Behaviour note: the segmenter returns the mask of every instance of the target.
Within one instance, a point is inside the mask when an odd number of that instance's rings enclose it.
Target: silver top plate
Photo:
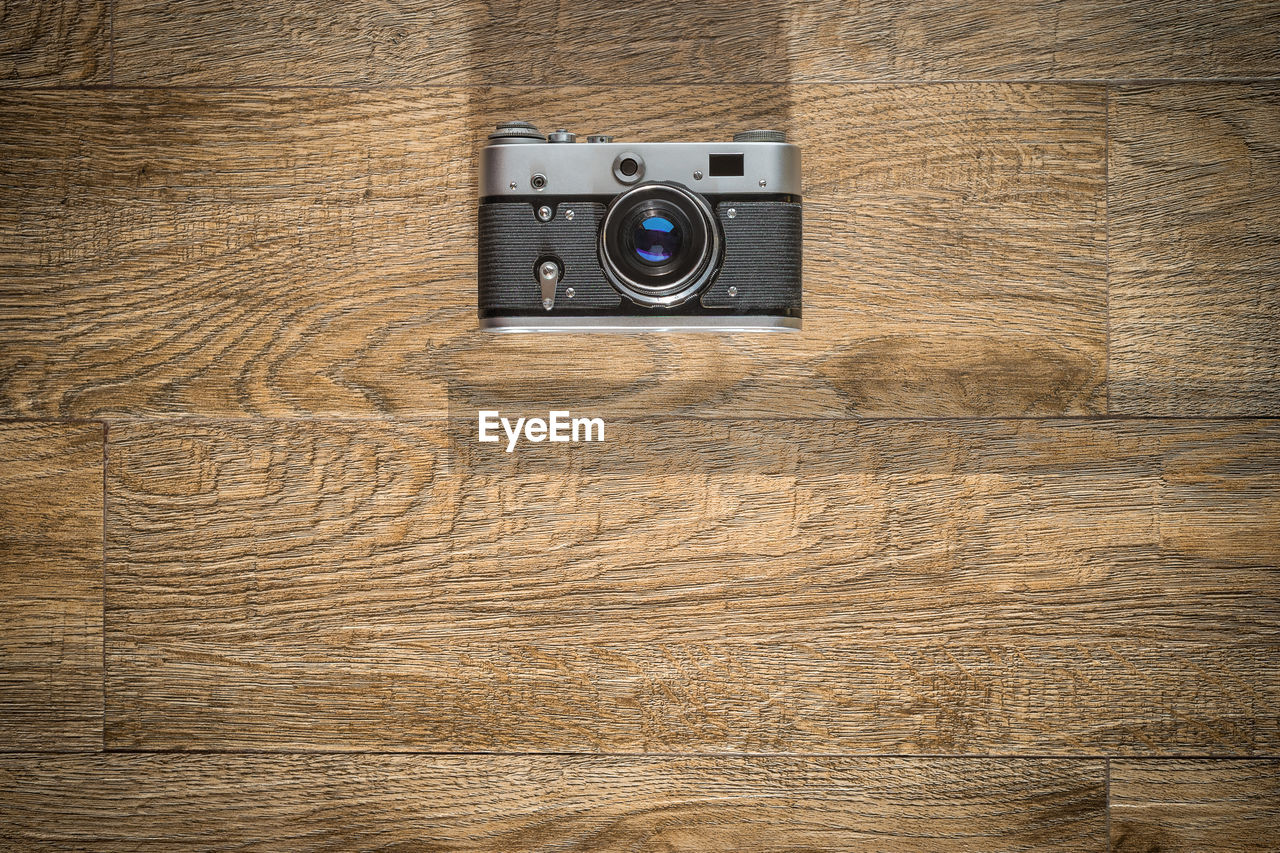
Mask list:
[[[801,196],[800,148],[792,144],[772,142],[576,143],[534,143],[518,144],[490,144],[482,150],[480,160],[480,197],[523,196],[614,196],[638,182],[667,181],[679,183],[700,194],[725,195],[782,194]],[[743,155],[743,175],[723,177],[710,175],[710,154]],[[633,154],[642,164],[642,173],[634,179],[625,182],[615,174],[615,164],[623,154]],[[546,179],[543,189],[534,188],[532,177],[540,174]]]

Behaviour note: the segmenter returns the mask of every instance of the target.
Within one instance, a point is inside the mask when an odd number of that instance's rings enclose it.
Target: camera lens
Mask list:
[[[723,250],[723,239],[719,224],[706,200],[679,184],[657,182],[638,185],[616,197],[606,213],[600,230],[599,249],[602,267],[615,288],[634,302],[651,306],[671,306],[687,301],[703,289],[717,272]]]
[[[643,218],[633,227],[632,238],[636,253],[642,261],[652,264],[662,264],[668,262],[679,250],[681,243],[681,232],[677,225],[665,216],[659,214]]]

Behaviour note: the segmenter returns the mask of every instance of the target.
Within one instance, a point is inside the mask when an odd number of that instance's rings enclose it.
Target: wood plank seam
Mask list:
[[[1104,159],[1103,202],[1105,302],[1104,311],[1104,352],[1106,356],[1106,365],[1104,369],[1104,380],[1105,408],[1106,414],[1111,415],[1111,279],[1110,246],[1110,112],[1111,86],[1107,85],[1104,89],[1103,155]]]
[[[1108,756],[1105,760],[1104,777],[1104,794],[1106,805],[1105,822],[1106,842],[1108,851],[1112,850],[1111,829],[1111,796],[1110,792],[1111,770],[1111,758]]]
[[[1157,80],[1142,78],[1013,78],[987,77],[936,79],[905,77],[866,80],[853,78],[810,81],[769,80],[740,84],[745,86],[780,87],[801,90],[809,87],[840,86],[892,87],[911,86],[931,87],[1004,85],[1019,86],[1093,86],[1114,88],[1127,86],[1220,85],[1280,84],[1279,75],[1235,78],[1178,77]],[[0,88],[0,93],[49,93],[98,92],[105,93],[164,92],[219,93],[286,92],[385,93],[397,91],[438,91],[457,92],[485,88],[483,84],[461,83],[390,83],[240,84],[117,84],[104,82],[67,85],[28,85],[18,89]],[[689,81],[679,84],[681,88],[724,87],[722,83]],[[558,89],[568,84],[519,84],[524,88]]]
[[[766,751],[744,749],[728,751],[608,751],[561,749],[479,750],[475,749],[361,748],[357,750],[318,748],[310,749],[288,748],[172,748],[108,746],[100,749],[41,750],[40,754],[95,755],[102,754],[125,755],[292,756],[494,756],[509,757],[524,756],[604,758],[692,758],[701,759],[790,757],[820,759],[865,759],[878,758],[925,761],[939,759],[1057,761],[1193,761],[1223,763],[1243,763],[1263,761],[1280,761],[1280,751],[1243,755],[1236,753],[1127,753],[1115,751],[1099,752],[919,752],[867,751],[863,752],[801,751],[794,750]],[[0,749],[0,755],[31,754],[30,749]]]
[[[104,635],[102,645],[102,666],[101,673],[103,683],[101,725],[101,747],[104,752],[107,746],[106,724],[108,711],[106,694],[108,653],[105,631],[107,623],[108,549],[108,454],[110,425],[104,421],[101,425],[102,431],[102,622]]]

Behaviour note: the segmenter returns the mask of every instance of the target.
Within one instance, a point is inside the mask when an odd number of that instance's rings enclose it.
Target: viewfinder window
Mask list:
[[[744,154],[710,154],[708,174],[713,177],[739,177],[744,175]]]

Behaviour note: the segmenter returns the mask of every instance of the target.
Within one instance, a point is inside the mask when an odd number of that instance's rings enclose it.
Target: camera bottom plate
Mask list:
[[[521,316],[480,318],[481,328],[495,332],[515,333],[522,332],[628,332],[701,331],[721,333],[738,332],[798,331],[801,327],[801,318],[761,315],[711,316],[676,315],[672,316],[626,316],[604,317],[558,316]]]

